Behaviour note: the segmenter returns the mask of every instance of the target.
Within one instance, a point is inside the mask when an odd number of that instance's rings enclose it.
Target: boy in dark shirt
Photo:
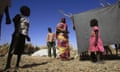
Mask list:
[[[7,63],[5,69],[5,70],[10,68],[11,61],[13,54],[16,54],[17,55],[17,59],[16,68],[20,67],[19,66],[19,64],[21,57],[22,53],[23,55],[25,45],[25,41],[27,38],[27,41],[30,41],[30,39],[28,35],[29,25],[29,21],[27,17],[31,16],[30,15],[30,8],[26,6],[22,6],[20,9],[21,14],[17,14],[13,19],[14,25],[14,31],[12,37],[12,39],[8,54]]]

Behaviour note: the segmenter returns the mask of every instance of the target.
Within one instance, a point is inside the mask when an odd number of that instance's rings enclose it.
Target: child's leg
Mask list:
[[[47,45],[48,45],[48,56],[51,57],[51,45],[49,41]]]
[[[96,54],[97,60],[98,63],[100,60],[100,53],[99,50]]]
[[[104,53],[102,52],[100,52],[100,60],[103,61],[104,59],[103,60]]]
[[[8,54],[7,61],[6,65],[5,70],[10,68],[11,67],[10,64],[11,66],[11,61],[13,54],[12,54],[9,52]]]
[[[13,54],[13,53],[12,42],[8,51],[7,61],[5,69],[9,69],[11,67],[10,64],[11,66],[11,61]],[[13,41],[13,40],[12,39],[12,41]]]
[[[104,60],[102,59],[103,57],[103,53],[101,52],[97,52],[97,62],[103,64],[105,63],[101,60]]]
[[[18,56],[17,54],[17,59],[16,66],[18,69],[19,65],[21,58],[21,54],[19,54]]]
[[[96,62],[96,57],[95,52],[91,52],[91,58],[92,62]]]
[[[55,44],[53,44],[53,52],[55,59],[56,57],[56,51]]]

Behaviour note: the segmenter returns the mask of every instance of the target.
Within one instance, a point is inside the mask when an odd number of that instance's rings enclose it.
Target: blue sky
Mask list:
[[[53,28],[52,29],[54,33],[55,31],[56,25],[59,23],[61,18],[64,17],[67,19],[68,28],[70,32],[69,37],[70,37],[69,42],[70,40],[70,44],[72,44],[76,49],[77,45],[76,40],[76,36],[75,32],[72,27],[73,26],[72,24],[72,20],[70,18],[66,17],[59,12],[59,10],[63,10],[65,13],[69,13],[69,12],[73,14],[74,14],[86,11],[97,8],[101,7],[100,2],[100,0],[12,0],[12,4],[10,8],[10,14],[11,20],[17,13],[21,13],[19,12],[19,8],[23,5],[26,5],[30,7],[31,11],[31,16],[29,17],[30,19],[30,27],[29,34],[31,38],[31,42],[29,43],[31,43],[35,46],[47,45],[46,44],[46,36],[48,32],[47,29],[49,27]],[[6,25],[5,23],[5,19],[3,16],[2,27],[2,36],[0,41],[0,45],[1,45],[8,42],[9,44],[11,41],[11,36],[14,30],[13,25],[13,21],[10,25]],[[105,0],[108,2],[112,4],[116,3],[118,1],[116,0]]]

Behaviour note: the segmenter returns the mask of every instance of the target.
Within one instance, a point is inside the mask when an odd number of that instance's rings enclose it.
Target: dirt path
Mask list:
[[[16,56],[14,56],[12,60],[11,66],[12,66],[9,70],[9,72],[15,72],[13,71],[20,72],[120,72],[120,60],[105,60],[105,63],[103,64],[92,63],[92,62],[88,60],[86,61],[79,61],[78,59],[74,59],[69,61],[62,61],[59,59],[50,58],[44,57],[37,57],[27,56],[23,56],[21,61],[20,64],[20,68],[16,69],[14,68],[16,59]],[[6,63],[6,57],[1,57],[0,60],[0,70],[1,72],[4,68]]]

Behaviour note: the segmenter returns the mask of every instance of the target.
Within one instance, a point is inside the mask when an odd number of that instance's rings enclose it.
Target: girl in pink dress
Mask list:
[[[101,59],[102,54],[104,53],[104,49],[102,41],[100,35],[100,31],[98,25],[98,21],[96,19],[92,19],[90,22],[90,25],[92,29],[91,30],[89,44],[89,50],[91,53],[91,55],[92,61],[96,61],[96,59],[98,63]],[[95,56],[95,54],[96,54],[96,55]]]

